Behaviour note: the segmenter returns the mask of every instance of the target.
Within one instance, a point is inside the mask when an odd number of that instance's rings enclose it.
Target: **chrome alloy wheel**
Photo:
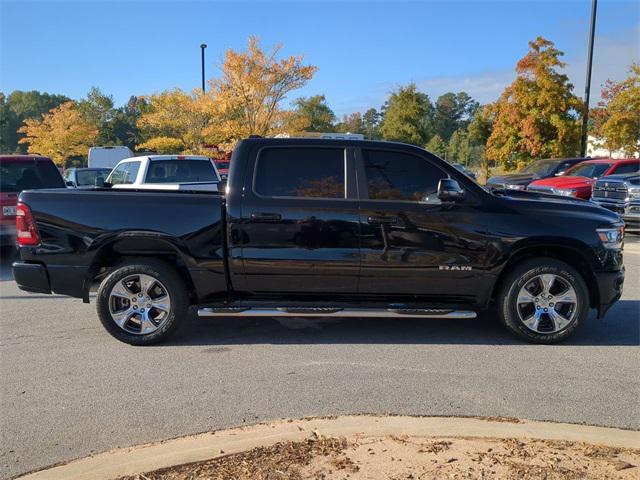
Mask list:
[[[171,310],[171,299],[167,289],[162,283],[152,276],[144,274],[134,274],[128,276],[116,283],[109,293],[109,310],[112,320],[122,329],[128,333],[140,335],[152,333],[158,329],[168,320]]]
[[[560,276],[553,274],[541,274],[532,278],[520,289],[517,299],[517,310],[520,319],[525,326],[534,332],[540,334],[553,334],[565,329],[576,317],[578,309],[578,301],[576,291],[567,280]]]

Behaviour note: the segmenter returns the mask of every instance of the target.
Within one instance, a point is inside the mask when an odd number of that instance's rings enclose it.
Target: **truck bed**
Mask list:
[[[124,255],[132,256],[153,253],[172,256],[178,267],[190,278],[194,299],[201,300],[214,299],[227,293],[225,265],[224,198],[215,192],[203,192],[95,189],[91,190],[53,189],[23,192],[20,197],[31,209],[41,237],[41,245],[23,252],[23,260],[46,264],[49,283],[53,292],[88,298],[89,278],[110,263],[109,258]]]

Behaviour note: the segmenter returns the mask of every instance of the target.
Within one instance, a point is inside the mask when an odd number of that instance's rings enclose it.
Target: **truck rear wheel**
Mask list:
[[[559,342],[573,334],[587,318],[589,311],[589,293],[584,279],[573,267],[561,261],[552,258],[538,257],[521,262],[509,273],[502,286],[497,304],[502,322],[507,329],[519,337],[533,343],[549,344]]]
[[[111,335],[123,342],[133,345],[147,345],[163,341],[170,337],[184,320],[188,313],[189,303],[184,281],[173,268],[161,261],[150,259],[134,259],[120,265],[103,280],[98,290],[97,299],[97,311],[102,324]]]

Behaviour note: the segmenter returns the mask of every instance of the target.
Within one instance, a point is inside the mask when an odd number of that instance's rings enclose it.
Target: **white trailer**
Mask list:
[[[133,152],[127,146],[98,146],[89,148],[88,161],[88,168],[114,168],[120,160],[134,156]]]

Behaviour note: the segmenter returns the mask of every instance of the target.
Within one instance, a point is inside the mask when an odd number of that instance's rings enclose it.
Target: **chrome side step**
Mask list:
[[[313,307],[252,308],[240,308],[226,307],[216,308],[209,307],[198,309],[198,317],[233,316],[272,317],[325,317],[329,316],[338,317],[364,317],[409,318],[435,318],[458,319],[475,319],[477,315],[475,311],[457,310],[431,309],[382,309]]]

